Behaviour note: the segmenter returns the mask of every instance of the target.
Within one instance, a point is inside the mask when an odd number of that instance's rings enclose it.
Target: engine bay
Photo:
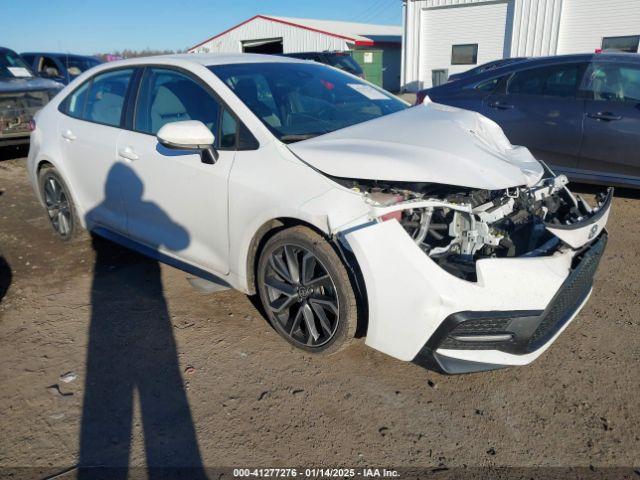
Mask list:
[[[373,218],[379,221],[397,220],[425,254],[451,274],[468,281],[477,281],[475,262],[481,258],[524,257],[551,255],[564,244],[546,227],[566,227],[582,221],[598,210],[604,200],[604,194],[597,196],[598,206],[594,210],[579,196],[574,196],[567,188],[568,179],[563,175],[546,177],[533,187],[517,187],[504,190],[478,190],[461,187],[415,183],[394,183],[352,181],[351,188],[364,194],[366,201],[371,205]]]

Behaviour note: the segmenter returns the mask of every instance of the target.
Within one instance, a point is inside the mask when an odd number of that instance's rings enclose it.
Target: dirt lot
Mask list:
[[[595,291],[584,311],[542,358],[531,366],[479,374],[447,377],[393,359],[359,344],[333,357],[313,357],[294,350],[276,335],[246,296],[233,290],[207,295],[194,291],[181,271],[152,262],[104,241],[93,244],[87,235],[66,245],[56,240],[26,180],[23,158],[0,160],[0,253],[5,259],[0,290],[0,348],[0,410],[1,414],[0,467],[35,466],[52,471],[75,465],[79,460],[117,465],[145,465],[145,443],[149,462],[155,465],[258,466],[536,466],[628,466],[640,464],[640,242],[640,198],[631,192],[617,197],[610,223],[610,242],[595,282]]]

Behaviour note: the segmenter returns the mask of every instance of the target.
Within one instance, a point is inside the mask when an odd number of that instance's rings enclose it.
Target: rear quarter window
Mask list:
[[[90,84],[90,81],[87,81],[68,96],[61,105],[61,111],[72,117],[80,119],[83,117],[84,109]]]

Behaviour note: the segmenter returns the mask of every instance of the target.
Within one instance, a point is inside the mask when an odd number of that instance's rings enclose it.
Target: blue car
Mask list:
[[[37,75],[60,82],[66,85],[79,75],[90,68],[104,62],[95,57],[61,53],[51,53],[29,52],[21,54],[22,58],[26,61]]]
[[[501,126],[512,144],[527,146],[535,157],[547,163],[558,173],[566,173],[572,180],[640,188],[640,55],[629,53],[603,53],[547,57],[527,60],[419,92],[416,101],[421,104],[427,94],[432,101],[479,112],[493,120]]]

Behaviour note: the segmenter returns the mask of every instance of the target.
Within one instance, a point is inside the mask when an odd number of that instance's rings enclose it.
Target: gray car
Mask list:
[[[572,180],[640,188],[640,54],[603,53],[548,57],[527,60],[462,80],[419,92],[417,102],[421,102],[427,94],[432,101],[476,111],[492,119],[502,127],[512,144],[527,146],[537,158],[546,162],[558,173],[566,173]]]
[[[16,145],[28,143],[31,130],[31,122],[35,113],[48,103],[64,86],[58,82],[41,78],[35,76],[30,68],[19,55],[11,50],[0,47],[0,146]]]

